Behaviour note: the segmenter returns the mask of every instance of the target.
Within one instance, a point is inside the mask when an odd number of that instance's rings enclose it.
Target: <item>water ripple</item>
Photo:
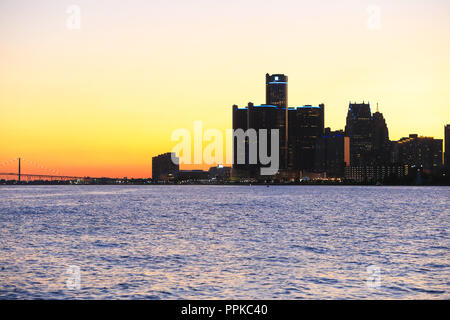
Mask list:
[[[300,299],[449,299],[450,273],[449,254],[450,204],[448,187],[418,187],[300,186],[267,188],[262,186],[54,186],[0,186],[0,298],[7,299]],[[80,289],[73,290],[67,286],[69,266],[78,266],[80,270]],[[369,265],[380,269],[380,286],[370,287]]]

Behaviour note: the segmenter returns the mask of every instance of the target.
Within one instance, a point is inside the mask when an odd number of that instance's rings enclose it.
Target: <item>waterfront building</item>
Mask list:
[[[373,126],[370,105],[363,102],[362,104],[350,103],[349,105],[346,122],[345,133],[350,139],[350,162],[351,166],[366,166],[373,165],[374,161],[372,153],[373,149]]]
[[[280,138],[279,143],[279,155],[280,157],[279,162],[281,171],[286,171],[288,164],[288,93],[288,77],[283,74],[266,74],[266,101],[265,105],[276,106],[278,110],[274,115],[275,117],[275,123],[272,129],[278,129]]]
[[[384,183],[387,181],[398,181],[402,179],[408,175],[409,170],[409,166],[405,165],[388,165],[384,166],[351,166],[345,167],[345,178],[354,182],[359,183],[375,184],[376,183]]]
[[[211,167],[209,170],[209,176],[213,179],[224,181],[229,180],[231,177],[231,172],[232,168],[230,167],[226,167],[222,165],[219,165],[215,167]]]
[[[331,128],[326,128],[324,134],[317,144],[316,148],[315,171],[318,172],[325,172],[327,177],[340,178],[344,177],[344,169],[346,165],[346,160],[345,147],[349,140],[345,135],[344,130],[331,131]]]
[[[194,182],[205,181],[210,179],[210,175],[208,171],[198,170],[182,170],[176,173],[175,180],[179,182]]]
[[[318,106],[306,105],[301,107],[289,108],[289,126],[288,124],[289,132],[288,139],[289,143],[288,154],[288,159],[289,169],[299,171],[304,170],[313,172],[317,167],[317,162],[319,159],[317,148],[324,133],[324,112],[325,106],[321,104]]]
[[[174,154],[169,152],[156,156],[152,158],[152,178],[153,182],[165,182],[173,180],[179,170],[179,160]],[[173,160],[173,159],[175,159],[175,164]]]
[[[288,77],[283,74],[275,74],[271,75],[266,73],[266,105],[272,105],[276,106],[281,109],[286,109],[288,105]]]
[[[241,129],[245,132],[249,129],[253,129],[256,133],[255,140],[247,134],[243,136],[237,135],[233,138],[233,176],[240,177],[252,177],[256,178],[260,176],[260,169],[265,166],[259,162],[259,150],[260,146],[258,142],[259,133],[261,129],[267,130],[267,151],[272,150],[271,141],[271,129],[280,129],[278,121],[280,113],[284,111],[275,105],[260,105],[256,106],[250,102],[247,107],[240,108],[236,105],[233,106],[233,131]],[[243,144],[245,154],[244,163],[240,163],[238,146]],[[256,163],[252,163],[252,157],[256,157]],[[282,140],[280,131],[280,146]],[[281,157],[281,145],[279,151]],[[254,154],[250,154],[253,150]]]
[[[373,113],[372,118],[372,148],[373,157],[372,161],[377,165],[387,165],[392,163],[392,159],[391,155],[392,151],[391,142],[389,139],[389,133],[387,125],[382,113],[379,112],[377,106],[377,112]]]
[[[423,169],[424,172],[432,174],[437,173],[442,167],[442,155],[443,139],[435,139],[431,137],[423,137],[416,134],[410,134],[409,137],[400,139],[395,146],[396,159],[398,163],[405,165],[414,166]]]
[[[448,124],[447,126],[446,124],[444,131],[445,131],[444,136],[445,134],[445,147],[444,164],[446,169],[449,170],[450,170],[450,124]]]

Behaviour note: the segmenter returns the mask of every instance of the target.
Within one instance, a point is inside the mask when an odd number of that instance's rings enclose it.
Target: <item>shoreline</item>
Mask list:
[[[121,184],[107,183],[92,183],[74,184],[63,182],[54,182],[44,183],[40,182],[38,183],[0,183],[0,186],[263,186],[267,187],[276,186],[362,186],[385,187],[392,186],[425,187],[434,187],[439,186],[446,187],[450,186],[450,184],[385,184],[363,183],[311,183],[313,182],[305,183],[197,183],[193,182],[189,183],[125,183]]]

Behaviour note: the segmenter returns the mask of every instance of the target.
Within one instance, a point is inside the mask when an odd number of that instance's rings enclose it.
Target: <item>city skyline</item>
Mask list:
[[[0,163],[19,156],[37,161],[48,167],[69,175],[146,177],[151,171],[151,157],[169,151],[171,131],[180,128],[191,129],[194,120],[203,120],[205,128],[231,129],[230,105],[245,105],[250,101],[259,104],[265,101],[262,74],[277,72],[290,76],[289,100],[296,103],[288,106],[324,103],[326,107],[325,126],[336,130],[343,129],[349,101],[377,103],[388,125],[391,141],[414,134],[444,139],[443,127],[450,120],[450,94],[445,86],[450,80],[449,3],[444,1],[412,1],[394,4],[380,0],[381,15],[380,28],[371,29],[368,24],[370,1],[349,1],[339,4],[328,1],[313,5],[302,2],[285,1],[275,8],[270,4],[256,6],[256,1],[231,2],[219,7],[200,1],[189,5],[179,2],[152,4],[141,1],[133,1],[126,5],[113,1],[103,4],[78,1],[81,11],[81,30],[68,30],[66,26],[66,4],[49,1],[30,3],[22,1],[0,3],[1,30],[0,127],[3,142],[0,146]],[[270,13],[283,19],[283,33],[277,23],[260,19]],[[284,49],[272,50],[273,42]],[[166,19],[157,18],[163,12]]]
[[[212,164],[214,165],[203,163],[202,165],[196,164],[180,164],[180,169],[188,170],[193,169],[207,170],[215,167],[218,165],[223,165],[231,167],[234,163],[228,163],[225,161]],[[447,132],[450,125],[446,124],[444,127],[444,131],[442,141],[442,164],[445,168],[446,163],[445,160],[445,155],[448,151],[446,147],[448,145]],[[295,107],[289,107],[289,111],[307,109],[309,110],[322,109],[322,118],[326,118],[324,110],[325,108],[324,104],[319,104],[318,106],[306,105]],[[43,166],[41,162],[37,161],[29,161],[33,168],[35,170],[40,168],[45,171],[50,171],[57,175],[63,175],[60,171]],[[409,139],[413,136],[421,138],[431,138],[438,139],[440,138],[426,136],[421,134],[414,133],[410,133],[398,139],[389,139],[393,142]],[[347,118],[352,106],[367,106],[368,110],[372,111],[371,103],[363,101],[359,104],[355,102],[350,101],[347,111]],[[331,128],[326,126],[326,122],[322,119],[322,125],[324,130],[334,130],[336,131],[331,131],[333,134],[342,132],[346,136],[345,131],[341,128]],[[388,126],[382,113],[379,112],[379,107],[377,103],[376,112],[372,112],[372,116],[380,115],[387,130]],[[130,176],[130,178],[144,178],[149,177],[148,172],[141,176]],[[170,145],[166,146],[166,150],[170,149],[175,143],[171,140]],[[111,178],[121,178],[121,176],[108,176]],[[150,157],[154,158],[162,154],[155,154]],[[256,107],[270,106],[268,103]],[[224,156],[226,151],[227,146],[224,146]],[[11,162],[16,159],[11,159],[5,162]],[[153,171],[153,167],[151,165],[149,170]],[[267,92],[266,93],[266,99],[269,99]],[[153,174],[151,174],[149,178],[153,178]],[[249,102],[249,104],[253,106],[253,103]],[[203,145],[203,150],[205,149],[205,145]],[[85,177],[89,177],[89,175],[84,175]],[[99,174],[95,177],[101,177]],[[276,74],[279,75],[286,76],[282,74]],[[248,109],[247,105],[244,109]],[[122,176],[127,178],[127,175]],[[387,132],[388,138],[390,137]],[[267,77],[270,74],[266,74]]]
[[[450,298],[450,233],[450,0],[187,0],[0,0],[0,301],[148,300],[151,318],[185,319],[198,318],[222,319],[235,318],[282,319],[305,311],[303,301],[318,312],[316,301],[444,300]]]

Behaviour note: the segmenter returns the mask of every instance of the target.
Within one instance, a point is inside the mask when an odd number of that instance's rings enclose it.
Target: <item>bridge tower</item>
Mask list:
[[[18,181],[20,184],[21,180],[21,158],[18,158]]]

